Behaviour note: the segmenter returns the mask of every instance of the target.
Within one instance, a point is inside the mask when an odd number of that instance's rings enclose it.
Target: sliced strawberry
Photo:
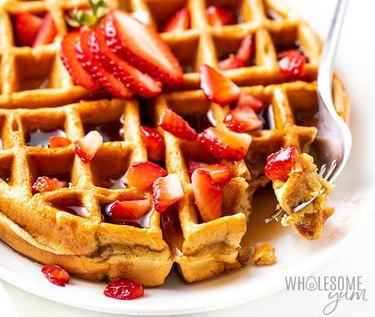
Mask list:
[[[68,272],[64,269],[58,265],[54,264],[51,264],[43,266],[41,271],[46,277],[50,282],[58,286],[64,287],[70,280],[70,276]]]
[[[240,46],[237,52],[236,57],[240,59],[244,62],[244,64],[248,63],[252,59],[254,52],[253,35],[251,34],[247,34],[241,42]]]
[[[202,162],[192,161],[188,161],[188,172],[191,176],[193,172],[197,169],[208,166],[209,164]]]
[[[49,137],[49,142],[48,144],[49,148],[66,147],[73,143],[72,142],[71,140],[65,137],[57,136],[53,136]]]
[[[163,28],[163,32],[168,32],[181,31],[189,29],[190,25],[190,14],[187,8],[182,8],[176,12],[168,19]]]
[[[236,18],[232,10],[226,8],[220,7],[214,5],[210,5],[206,10],[206,18],[208,23],[212,26],[221,26],[230,24],[234,24],[236,22]]]
[[[92,77],[98,81],[108,92],[117,97],[126,99],[130,99],[134,95],[132,91],[126,87],[124,83],[117,78],[111,73],[106,70],[101,64],[97,62],[92,53],[89,46],[89,41],[90,35],[95,31],[91,30],[83,30],[80,34],[80,41],[76,43],[76,52],[77,58],[82,65],[85,70],[90,73]]]
[[[53,40],[57,33],[57,30],[54,22],[51,15],[48,12],[43,19],[41,23],[41,25],[38,32],[32,45],[33,48],[40,46],[40,45],[49,44],[53,42]]]
[[[133,18],[129,14],[124,11],[118,10],[112,10],[107,15],[104,21],[104,30],[106,35],[107,43],[111,50],[127,62],[141,71],[159,80],[170,87],[176,87],[182,84],[183,77],[182,68],[168,46],[162,39],[158,32],[152,27],[144,24]]]
[[[278,180],[283,181],[287,181],[288,175],[294,166],[295,166],[298,155],[298,150],[294,147],[287,147],[269,155],[267,158],[265,169],[265,174],[269,179],[273,181]]]
[[[74,142],[75,152],[76,155],[85,163],[87,163],[91,161],[95,155],[97,151],[103,143],[103,138],[101,134],[97,131],[96,130],[94,131],[90,131],[86,136],[81,139]]]
[[[36,192],[44,192],[53,191],[61,188],[66,187],[67,183],[65,182],[59,181],[58,179],[54,178],[50,178],[46,176],[40,176],[42,177],[38,177],[32,186],[32,189]]]
[[[245,65],[244,61],[238,57],[233,54],[230,54],[228,58],[221,61],[218,64],[219,69],[222,70],[236,69],[237,68],[244,67]]]
[[[144,190],[151,186],[154,181],[158,178],[167,174],[167,171],[158,165],[151,162],[140,162],[138,163],[133,163],[128,169],[124,177],[124,181],[127,185],[131,187],[135,187],[140,190]]]
[[[252,139],[250,135],[243,133],[237,133],[229,131],[220,130],[220,129],[211,127],[205,130],[200,134],[199,139],[200,142],[207,152],[212,154],[215,158],[222,158],[237,161],[243,159],[247,152]]]
[[[197,138],[197,134],[195,130],[191,127],[187,121],[186,121],[180,116],[171,110],[169,109],[165,109],[159,120],[159,126],[173,135],[178,138],[186,140],[194,140]]]
[[[124,200],[120,201],[118,200],[114,202],[111,206],[110,211],[110,219],[114,222],[123,222],[127,220],[136,220],[142,218],[150,209],[151,204],[149,199],[141,199],[137,200]]]
[[[165,153],[165,144],[163,139],[157,129],[145,126],[141,126],[141,132],[142,138],[146,148],[149,160],[156,161],[161,161],[164,159]]]
[[[198,170],[202,170],[208,172],[214,181],[217,183],[223,184],[228,182],[231,178],[231,170],[229,166],[224,164],[211,164],[209,165],[200,167]]]
[[[154,181],[152,188],[153,188],[153,193],[155,209],[158,213],[165,211],[169,207],[182,198],[183,198],[184,194],[179,178],[176,174],[170,174],[164,177],[160,177]]]
[[[138,70],[138,69],[131,66],[125,61],[120,58],[110,50],[106,42],[105,35],[103,29],[98,28],[93,32],[91,32],[88,42],[92,55],[98,63],[120,80],[127,86],[145,98],[149,98],[154,97],[160,93],[162,88],[160,82],[145,74]]]
[[[15,34],[17,41],[18,46],[32,46],[32,45],[41,26],[42,20],[41,18],[32,14],[25,12],[20,12],[15,15]]]
[[[204,222],[211,221],[220,217],[221,215],[223,196],[223,191],[218,184],[214,181],[210,175],[210,173],[204,170],[199,169],[193,172],[192,179],[192,185],[195,201],[201,216]]]
[[[238,133],[253,131],[261,128],[264,122],[255,112],[252,107],[248,106],[243,106],[241,107],[237,107],[231,110],[226,116],[223,121],[227,128],[235,132],[240,132]]]
[[[263,102],[256,98],[250,94],[246,92],[241,92],[240,98],[239,99],[237,103],[237,107],[241,108],[244,107],[250,107],[256,112],[258,112],[262,110],[264,106]]]
[[[207,98],[212,101],[222,106],[225,106],[238,99],[240,96],[241,91],[239,87],[215,69],[207,65],[202,65],[200,68],[200,86]]]
[[[120,278],[113,281],[109,283],[103,292],[105,296],[116,299],[121,300],[132,300],[143,296],[144,294],[144,289],[142,285],[141,284]]]
[[[293,50],[289,51],[286,51],[280,54],[281,59],[280,59],[278,63],[279,67],[279,72],[286,75],[297,78],[303,76],[304,72],[304,66],[306,62],[306,57],[298,50]]]
[[[62,42],[60,55],[62,61],[64,65],[68,71],[74,83],[92,91],[98,90],[101,86],[98,81],[91,76],[82,66],[77,57],[75,51],[75,47],[80,37],[80,32],[71,32],[64,36]]]

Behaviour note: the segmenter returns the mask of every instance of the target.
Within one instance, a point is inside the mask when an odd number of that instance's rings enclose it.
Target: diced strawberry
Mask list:
[[[20,12],[15,15],[15,34],[17,41],[18,46],[32,46],[40,27],[42,22],[41,18],[32,14],[25,12]]]
[[[210,173],[204,170],[199,169],[193,172],[192,179],[192,185],[195,201],[201,216],[204,222],[211,221],[220,217],[221,215],[223,196],[223,191],[218,184],[214,181],[210,175]]]
[[[163,32],[168,32],[181,31],[189,29],[190,25],[190,14],[187,8],[182,8],[176,12],[168,19],[163,28]]]
[[[242,60],[244,63],[245,64],[249,62],[253,56],[254,52],[253,35],[251,34],[247,34],[241,42],[240,46],[237,52],[236,57]]]
[[[165,109],[159,120],[159,126],[173,135],[178,138],[186,140],[194,140],[197,138],[197,134],[195,130],[191,127],[187,121],[186,121],[180,116],[171,110],[169,109]]]
[[[58,265],[54,264],[51,264],[43,266],[41,271],[46,277],[50,282],[58,286],[64,287],[70,280],[70,276],[68,272],[64,269]]]
[[[231,178],[231,170],[229,166],[224,164],[211,164],[209,165],[200,167],[198,170],[202,170],[208,172],[214,181],[217,183],[223,184],[228,182]]]
[[[65,182],[59,181],[58,179],[54,178],[50,178],[46,176],[42,176],[37,178],[35,182],[33,183],[32,188],[35,192],[44,192],[53,191],[61,188],[66,187],[67,183]]]
[[[113,281],[109,283],[103,292],[105,296],[116,299],[121,300],[132,300],[143,296],[144,294],[144,290],[143,286],[138,283],[134,282],[121,278]]]
[[[74,142],[75,152],[76,155],[85,163],[87,163],[91,161],[95,155],[97,151],[103,143],[103,138],[101,134],[97,131],[96,130],[94,131],[90,131],[86,136],[81,139]]]
[[[131,187],[135,187],[140,190],[144,190],[150,187],[154,181],[158,178],[167,174],[167,171],[158,165],[154,163],[150,162],[140,162],[136,163],[132,163],[128,169],[124,177],[124,181],[127,185]]]
[[[218,64],[219,69],[222,70],[236,69],[237,68],[244,67],[245,65],[244,61],[238,57],[233,54],[230,54],[228,58],[221,61]]]
[[[110,219],[115,222],[122,222],[128,220],[136,220],[141,218],[149,211],[151,204],[149,199],[141,199],[137,200],[123,200],[119,201],[119,200],[115,201],[111,206],[110,211]]]
[[[141,71],[159,80],[170,87],[176,87],[182,85],[183,75],[182,70],[180,65],[168,46],[162,39],[159,33],[153,27],[146,25],[131,17],[127,12],[115,9],[109,12],[104,20],[104,29],[108,45],[113,52],[133,66],[137,68]]]
[[[146,148],[149,160],[156,161],[161,161],[164,159],[165,153],[165,144],[163,139],[157,129],[145,126],[141,126],[141,132],[142,138]]]
[[[184,194],[179,178],[176,174],[170,174],[164,177],[160,177],[154,181],[152,188],[153,188],[153,193],[155,209],[158,213],[165,211],[169,207],[182,198],[183,198]]]
[[[49,137],[49,142],[48,144],[49,148],[66,147],[73,143],[71,141],[71,140],[65,137],[57,136],[53,136]]]
[[[195,170],[209,165],[209,164],[202,162],[192,161],[188,161],[188,172],[191,176],[192,174]]]
[[[265,169],[265,174],[269,179],[273,181],[278,180],[283,181],[287,181],[288,175],[294,166],[295,166],[298,155],[298,150],[294,147],[287,147],[269,155],[267,158]]]
[[[236,18],[232,10],[226,8],[220,7],[214,5],[210,5],[206,10],[206,18],[208,23],[212,26],[221,26],[230,24],[234,24],[236,22]]]
[[[217,158],[222,158],[237,161],[243,159],[247,153],[252,139],[250,135],[243,133],[237,133],[229,131],[225,131],[220,129],[211,127],[203,131],[199,136],[199,140],[205,150],[212,155]]]
[[[255,112],[250,106],[244,106],[240,107],[237,107],[231,110],[226,116],[223,121],[227,128],[235,132],[240,132],[238,133],[253,131],[261,128],[264,122]]]
[[[242,91],[240,95],[240,97],[237,103],[237,107],[241,108],[244,107],[250,107],[256,112],[258,112],[262,110],[264,106],[263,102],[256,98],[250,94],[246,92]]]
[[[57,33],[57,30],[54,22],[51,15],[48,12],[43,19],[41,23],[41,25],[38,32],[32,45],[33,48],[40,46],[40,45],[49,44],[53,42],[53,40]]]
[[[88,42],[92,55],[98,63],[120,80],[127,86],[145,98],[149,98],[154,97],[160,93],[162,88],[160,82],[138,70],[138,69],[131,66],[125,61],[120,58],[110,50],[106,42],[105,35],[102,28],[98,28],[93,32],[91,32]]]
[[[279,69],[280,73],[283,74],[293,77],[297,78],[303,76],[304,72],[304,66],[306,62],[306,58],[300,51],[296,50],[292,50],[290,51],[286,51],[280,54],[281,59],[278,61]]]
[[[200,68],[200,86],[207,98],[212,101],[222,106],[225,106],[238,99],[240,97],[241,89],[229,79],[227,78],[218,71],[210,66],[206,65],[202,65]]]
[[[60,54],[62,62],[68,71],[74,83],[92,91],[98,90],[101,86],[98,81],[91,76],[82,66],[80,62],[78,61],[75,50],[76,43],[79,41],[80,36],[80,32],[71,32],[64,36],[61,46],[61,50]]]

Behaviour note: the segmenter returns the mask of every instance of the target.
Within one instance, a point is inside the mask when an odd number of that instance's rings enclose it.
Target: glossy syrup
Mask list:
[[[124,139],[124,131],[123,126],[124,120],[123,115],[119,120],[111,122],[109,122],[99,125],[85,125],[85,132],[87,133],[95,130],[99,132],[103,137],[103,141],[106,142],[123,141]]]
[[[49,138],[52,136],[57,136],[66,137],[66,135],[64,131],[60,129],[52,130],[53,131],[48,131],[40,129],[36,129],[38,130],[30,131],[26,136],[26,143],[28,146],[39,147],[48,148]]]
[[[55,203],[50,204],[53,205],[51,206],[57,209],[71,214],[74,215],[86,218],[90,217],[89,216],[88,210],[84,207],[77,201],[67,199],[67,200],[54,204]]]
[[[216,126],[216,121],[213,116],[211,109],[210,111],[203,113],[196,114],[190,115],[184,115],[183,117],[191,126],[191,127],[195,129],[195,131],[199,133],[206,129],[210,127]]]

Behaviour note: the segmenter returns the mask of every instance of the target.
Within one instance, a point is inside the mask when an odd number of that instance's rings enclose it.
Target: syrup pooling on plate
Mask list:
[[[36,129],[38,130],[30,131],[26,136],[26,142],[28,146],[39,147],[48,148],[49,140],[50,136],[57,136],[66,137],[66,136],[65,132],[61,129],[57,129],[50,131],[40,129]]]
[[[62,198],[64,199],[60,199],[57,201],[50,202],[50,205],[55,208],[62,211],[78,216],[86,218],[90,217],[89,216],[88,210],[86,209],[78,199],[72,198]]]

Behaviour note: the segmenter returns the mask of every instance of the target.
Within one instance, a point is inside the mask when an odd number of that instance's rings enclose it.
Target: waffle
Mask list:
[[[140,0],[106,1],[110,6],[124,8],[161,31],[163,23],[172,13],[186,5],[191,13],[191,29],[184,31],[161,34],[183,67],[185,80],[178,91],[164,93],[152,100],[133,99],[129,101],[104,98],[102,94],[93,93],[74,85],[59,59],[58,52],[61,38],[69,30],[62,16],[70,9],[87,6],[86,1],[0,1],[0,52],[1,64],[0,117],[1,137],[3,148],[0,152],[0,238],[20,253],[38,262],[59,264],[76,276],[94,280],[108,278],[125,277],[150,287],[162,284],[175,261],[184,280],[191,282],[207,279],[245,265],[250,257],[250,249],[245,240],[254,191],[270,182],[263,174],[266,156],[284,146],[295,146],[302,152],[308,152],[317,132],[314,116],[317,110],[316,81],[321,42],[302,18],[275,0],[211,1],[195,0],[181,1]],[[120,179],[132,162],[147,161],[147,154],[140,136],[140,124],[156,125],[163,111],[169,108],[181,115],[199,132],[208,125],[216,124],[218,128],[224,128],[223,119],[230,109],[208,101],[199,87],[198,67],[202,64],[216,66],[221,58],[236,51],[242,39],[249,33],[255,37],[255,57],[248,66],[222,72],[244,90],[259,99],[267,106],[262,114],[266,122],[263,130],[250,133],[253,139],[246,159],[238,162],[222,161],[231,167],[232,179],[224,187],[223,217],[206,223],[202,221],[195,205],[191,182],[187,167],[189,160],[213,162],[203,154],[199,142],[181,140],[161,130],[166,144],[165,166],[169,173],[177,173],[185,193],[185,197],[162,214],[150,211],[148,225],[142,228],[108,223],[103,215],[104,206],[117,199],[137,199],[150,194],[129,188],[113,189],[113,179]],[[72,141],[82,138],[90,129],[115,122],[124,129],[124,135],[104,144],[89,164],[84,164],[75,156],[73,147],[51,149],[33,146],[32,137],[37,130],[54,131],[61,128]],[[11,22],[13,14],[18,11],[37,13],[48,11],[52,14],[58,33],[53,43],[35,49],[15,47]],[[308,59],[304,75],[297,81],[278,72],[278,52],[295,47],[297,42]],[[207,24],[204,13],[207,6],[213,4],[231,7],[237,14],[237,24],[213,28]],[[71,187],[34,195],[30,186],[38,176],[61,177],[71,183]],[[349,114],[349,101],[342,83],[335,77],[333,88],[335,105],[339,114],[347,121]]]

